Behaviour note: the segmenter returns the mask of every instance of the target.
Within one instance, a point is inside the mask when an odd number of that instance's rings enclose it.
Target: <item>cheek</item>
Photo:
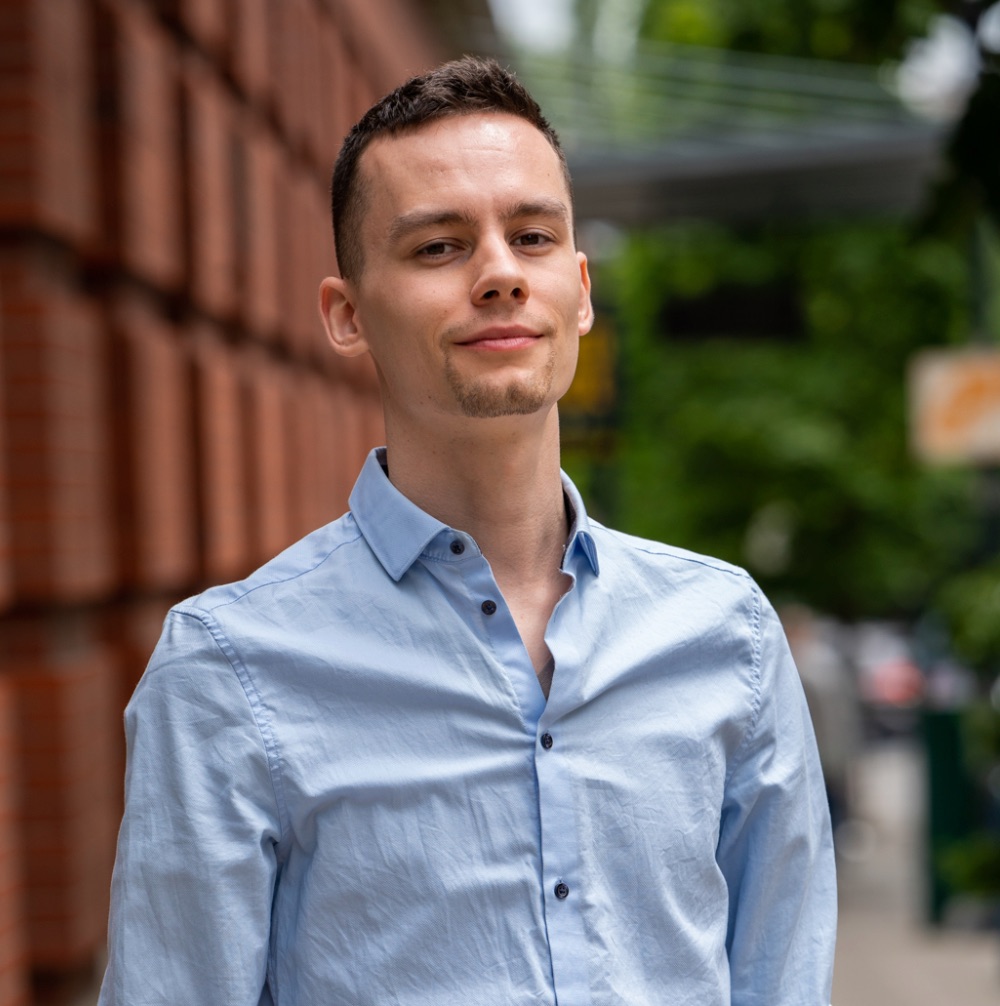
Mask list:
[[[578,331],[582,308],[588,300],[586,292],[579,283],[567,284],[562,302],[564,315],[568,323],[571,322],[574,329]]]

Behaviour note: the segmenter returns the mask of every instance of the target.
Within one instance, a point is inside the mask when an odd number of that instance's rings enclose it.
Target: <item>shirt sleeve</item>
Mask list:
[[[99,1006],[147,1006],[183,1003],[187,1006],[257,1006],[271,1001],[266,987],[271,907],[277,872],[276,846],[280,835],[278,806],[265,742],[240,670],[220,647],[225,642],[211,621],[176,610],[170,614],[156,650],[125,712],[127,759],[125,807],[112,883],[108,962]]]
[[[815,740],[801,684],[775,611],[756,591],[759,616],[756,712],[727,780],[717,858],[728,884],[730,905],[727,941],[733,1006],[826,1006],[830,1001],[836,928],[836,879],[828,808]]]

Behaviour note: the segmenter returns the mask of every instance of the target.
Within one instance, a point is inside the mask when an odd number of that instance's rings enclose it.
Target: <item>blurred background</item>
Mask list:
[[[496,55],[519,71],[561,134],[574,172],[579,241],[591,258],[599,317],[562,410],[565,462],[599,518],[625,530],[720,556],[749,568],[780,609],[819,735],[841,867],[841,924],[835,987],[837,1006],[1000,1002],[1000,3],[935,0],[43,0],[3,0],[0,4],[0,1006],[93,1002],[102,956],[124,760],[121,714],[172,603],[208,583],[239,578],[299,536],[340,514],[365,452],[383,436],[373,371],[327,352],[315,308],[317,281],[335,269],[327,209],[329,173],[343,134],[371,102],[412,73],[467,51]]]

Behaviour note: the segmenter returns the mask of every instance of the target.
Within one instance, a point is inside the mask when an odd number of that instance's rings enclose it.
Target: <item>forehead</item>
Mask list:
[[[570,196],[561,160],[545,135],[524,119],[503,113],[476,113],[442,117],[394,136],[378,137],[362,154],[359,167],[368,200],[367,211],[373,222],[386,226],[394,215],[425,205],[472,201],[479,207],[521,199],[543,197],[561,199],[569,208]]]

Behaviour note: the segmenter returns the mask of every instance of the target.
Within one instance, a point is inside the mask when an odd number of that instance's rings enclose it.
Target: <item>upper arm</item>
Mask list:
[[[751,725],[728,773],[717,857],[729,887],[730,913],[727,942],[730,964],[733,1006],[825,1006],[829,1002],[836,924],[836,885],[828,809],[815,741],[801,685],[777,616],[766,600],[759,598],[756,706]]]
[[[169,616],[162,638],[126,711],[127,762],[125,812],[120,832],[112,889],[108,968],[100,1002],[107,1004],[176,1003],[257,1005],[264,985],[270,937],[270,911],[277,870],[276,844],[280,836],[279,814],[268,755],[255,712],[234,668],[200,618],[174,612]]]

